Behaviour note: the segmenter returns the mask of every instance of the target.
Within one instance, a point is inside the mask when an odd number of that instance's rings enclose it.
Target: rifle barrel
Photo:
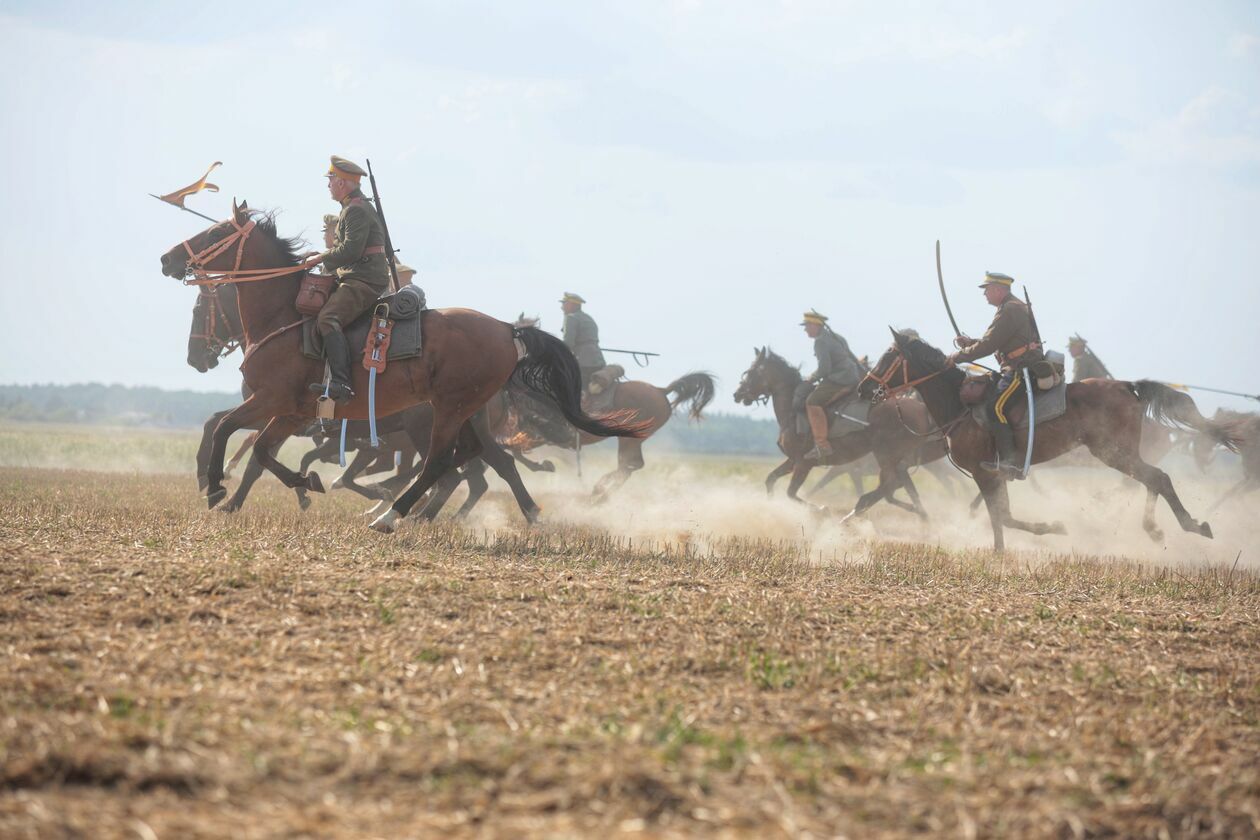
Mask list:
[[[380,196],[369,158],[366,162],[375,205],[382,224],[382,230],[385,242],[386,255],[394,289],[396,290],[400,288],[393,247]]]

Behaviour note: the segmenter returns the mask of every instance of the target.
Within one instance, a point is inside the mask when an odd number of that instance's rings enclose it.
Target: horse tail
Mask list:
[[[676,394],[670,401],[671,409],[675,409],[684,402],[690,402],[689,416],[694,420],[702,420],[702,410],[714,399],[716,388],[715,378],[709,372],[693,372],[680,377],[661,390],[667,395]]]
[[[1208,419],[1203,416],[1190,396],[1162,383],[1150,380],[1141,380],[1131,383],[1133,392],[1146,409],[1147,415],[1155,422],[1180,428],[1189,428],[1207,435],[1231,451],[1238,452],[1243,441],[1236,423]]]
[[[558,338],[536,327],[513,328],[513,336],[524,348],[524,355],[518,362],[510,382],[524,388],[554,404],[568,423],[580,430],[599,437],[622,437],[641,438],[646,436],[650,423],[626,421],[618,417],[599,419],[587,415],[581,408],[581,375],[578,363],[571,350]]]

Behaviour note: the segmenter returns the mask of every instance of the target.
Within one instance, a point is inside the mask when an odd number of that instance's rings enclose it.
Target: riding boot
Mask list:
[[[812,434],[816,445],[804,455],[804,459],[811,461],[821,461],[831,456],[833,452],[828,436],[828,420],[825,407],[814,405],[806,405],[806,412]]]
[[[330,381],[328,387],[328,395],[338,403],[347,402],[355,396],[351,386],[351,356],[348,342],[341,330],[331,330],[322,337],[330,374]],[[324,393],[323,383],[313,383],[309,386],[312,391]]]
[[[998,472],[1001,477],[1006,480],[1024,478],[1022,471],[1015,463],[1015,454],[1014,431],[1009,424],[997,423],[992,427],[997,451],[997,460],[982,462],[981,467],[986,470]]]

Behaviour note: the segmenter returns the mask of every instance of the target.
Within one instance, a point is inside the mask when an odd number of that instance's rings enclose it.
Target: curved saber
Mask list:
[[[963,334],[957,324],[948,300],[944,282],[941,264],[940,245],[939,238],[936,242],[936,264],[939,288],[943,302],[952,326],[955,332],[955,336],[959,336]]]

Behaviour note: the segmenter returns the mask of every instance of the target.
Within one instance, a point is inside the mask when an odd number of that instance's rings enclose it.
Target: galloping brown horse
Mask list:
[[[1165,498],[1184,530],[1211,538],[1211,526],[1195,521],[1182,505],[1167,474],[1142,460],[1139,450],[1143,417],[1199,430],[1236,452],[1239,444],[1232,426],[1203,418],[1190,397],[1149,379],[1135,382],[1093,379],[1067,385],[1067,410],[1062,416],[1037,426],[1032,463],[1042,463],[1083,444],[1100,461],[1144,484],[1148,490],[1142,525],[1154,541],[1164,538],[1152,517],[1157,497]],[[971,474],[983,495],[990,515],[995,550],[1003,550],[1005,526],[1037,534],[1066,533],[1063,524],[1021,521],[1011,515],[1006,483],[996,473],[980,468],[981,461],[993,460],[995,448],[989,431],[975,421],[969,408],[962,403],[959,392],[965,373],[945,363],[945,354],[930,345],[892,330],[894,342],[860,386],[860,393],[874,397],[879,391],[890,397],[916,388],[937,426],[944,430],[953,462]],[[1026,440],[1017,440],[1018,448],[1026,448]]]
[[[575,358],[559,339],[534,328],[517,328],[470,309],[447,309],[422,312],[425,352],[416,358],[394,361],[377,379],[377,412],[383,417],[424,401],[433,405],[434,417],[425,466],[412,486],[372,525],[388,532],[443,475],[480,454],[508,482],[527,521],[535,521],[540,511],[523,484],[510,456],[496,445],[484,420],[473,416],[510,379],[554,403],[573,426],[600,436],[636,437],[642,434],[641,427],[597,420],[583,413],[580,403],[580,373]],[[209,472],[208,504],[212,507],[227,495],[222,485],[224,456],[228,437],[239,428],[261,420],[268,421],[254,447],[262,463],[287,486],[323,491],[317,474],[301,475],[282,465],[273,455],[278,445],[316,415],[316,397],[307,386],[323,377],[323,364],[302,355],[300,327],[304,319],[294,307],[302,275],[311,266],[295,254],[300,243],[278,237],[272,217],[234,204],[232,217],[171,248],[160,259],[164,275],[183,279],[191,273],[196,284],[236,283],[246,351],[241,370],[252,395],[220,421],[215,433]],[[356,364],[353,368],[355,398],[335,409],[337,419],[367,417],[367,372]]]
[[[869,426],[832,440],[833,454],[822,461],[821,465],[844,465],[873,453],[879,468],[879,484],[875,489],[862,495],[847,518],[861,514],[881,499],[926,519],[927,515],[909,472],[910,466],[932,462],[943,457],[944,447],[940,440],[930,436],[931,423],[923,404],[913,400],[901,400],[873,406],[868,418]],[[791,472],[787,495],[792,501],[803,502],[797,494],[812,469],[821,462],[805,460],[804,456],[813,444],[812,436],[797,431],[794,403],[796,393],[803,383],[800,370],[766,347],[756,348],[754,362],[743,375],[733,399],[745,405],[767,400],[771,401],[780,429],[778,444],[787,459],[766,476],[765,485],[768,496],[780,477]],[[893,496],[898,487],[903,487],[912,500],[908,504]]]
[[[644,431],[640,437],[622,437],[618,443],[618,466],[597,481],[593,494],[595,502],[602,502],[635,472],[645,466],[642,451],[643,441],[664,426],[678,406],[690,402],[689,416],[695,420],[702,419],[702,412],[715,395],[715,379],[706,372],[692,372],[679,378],[663,388],[642,381],[632,380],[619,383],[607,409],[611,418],[628,418]],[[524,451],[544,443],[570,449],[595,443],[609,436],[582,429],[576,432],[568,420],[514,386],[508,389],[509,400],[515,403],[514,419],[518,433],[504,442],[510,447],[517,447]]]

